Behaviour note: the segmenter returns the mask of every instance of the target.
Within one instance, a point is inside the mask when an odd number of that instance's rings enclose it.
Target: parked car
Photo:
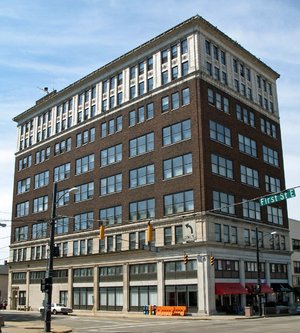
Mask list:
[[[54,303],[52,304],[51,305],[51,313],[55,315],[59,313],[61,313],[67,315],[73,312],[72,308],[70,308],[61,303]],[[43,306],[39,308],[39,311],[42,315],[44,312],[44,306]]]

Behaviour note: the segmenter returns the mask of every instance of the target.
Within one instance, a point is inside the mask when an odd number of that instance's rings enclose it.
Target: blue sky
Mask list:
[[[203,17],[275,70],[281,75],[277,83],[285,164],[286,188],[300,185],[299,173],[300,159],[300,100],[299,96],[300,88],[300,2],[296,0],[238,0],[115,0],[50,0],[46,1],[32,0],[2,0],[0,4],[0,165],[1,172],[0,185],[0,222],[5,222],[9,226],[0,229],[0,263],[8,257],[14,164],[14,155],[16,147],[16,124],[12,121],[13,117],[31,107],[44,94],[39,88],[47,87],[59,90],[146,41],[194,15],[198,14]],[[296,190],[298,197],[288,200],[289,216],[300,220],[300,190]]]

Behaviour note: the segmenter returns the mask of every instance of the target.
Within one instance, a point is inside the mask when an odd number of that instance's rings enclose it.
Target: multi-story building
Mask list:
[[[260,271],[266,300],[288,302],[289,290],[270,289],[280,283],[291,284],[291,275],[287,209],[284,201],[261,207],[255,198],[283,190],[285,186],[276,84],[279,74],[201,17],[195,16],[134,49],[60,91],[54,91],[36,102],[34,106],[14,118],[18,126],[9,281],[10,308],[22,305],[38,309],[43,299],[39,284],[45,274],[51,205],[55,204],[57,213],[55,242],[60,248],[60,256],[54,259],[54,277],[53,300],[67,303],[75,309],[141,311],[146,304],[167,305],[186,305],[189,312],[212,314],[218,311],[231,311],[254,301],[252,290],[257,281],[256,239],[260,248]],[[148,222],[154,227],[154,236],[149,248],[146,240]],[[99,239],[99,227],[105,224],[105,239]],[[52,198],[53,182],[57,183],[57,198]],[[79,192],[71,195],[67,190],[75,186]],[[276,237],[269,234],[276,231]]]
[[[295,302],[299,307],[300,303],[300,232],[299,225],[300,221],[298,220],[293,219],[289,219],[290,237],[291,249],[293,252],[291,257],[292,265],[292,281],[294,289],[294,300]]]

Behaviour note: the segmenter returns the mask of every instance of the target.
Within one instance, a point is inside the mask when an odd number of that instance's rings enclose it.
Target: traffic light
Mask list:
[[[52,285],[52,279],[50,276],[49,278],[45,278],[41,279],[41,290],[43,293],[50,290]]]
[[[188,261],[188,256],[186,253],[184,256],[184,264],[187,265]]]
[[[99,232],[99,236],[100,240],[103,240],[105,236],[105,229],[104,225],[100,225]]]
[[[149,221],[147,228],[147,242],[150,243],[153,241],[153,227],[150,223]]]
[[[213,266],[215,262],[215,257],[214,256],[210,256],[210,265]]]

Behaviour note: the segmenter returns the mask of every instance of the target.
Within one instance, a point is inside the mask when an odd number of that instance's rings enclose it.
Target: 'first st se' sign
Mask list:
[[[292,198],[296,196],[295,189],[290,189],[277,194],[266,197],[264,197],[259,200],[260,204],[260,206],[264,206],[270,204],[277,203],[275,202],[286,200],[290,198]]]

